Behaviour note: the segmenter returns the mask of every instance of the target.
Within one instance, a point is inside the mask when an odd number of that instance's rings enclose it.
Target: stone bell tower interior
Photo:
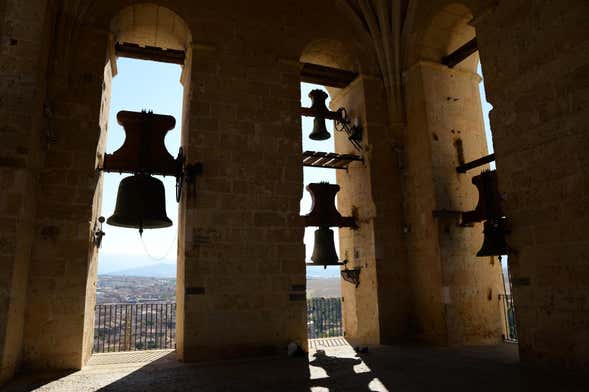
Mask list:
[[[0,3],[0,261],[0,388],[11,391],[42,389],[52,391],[107,390],[313,390],[514,390],[589,390],[589,336],[589,3],[585,0],[349,0],[297,1],[171,0],[151,2],[103,0],[5,0]],[[127,303],[106,315],[97,311],[98,258],[116,226],[139,238],[144,231],[154,238],[175,221],[174,305]],[[111,114],[112,87],[122,61],[130,58],[180,66],[182,110],[177,113],[125,106]],[[309,298],[309,270],[327,267],[338,276],[338,297],[325,312]],[[107,150],[107,138],[117,121],[126,133],[116,151]],[[113,215],[102,217],[104,192],[117,201]],[[121,173],[119,191],[103,188],[105,176]],[[305,184],[304,167],[330,174]],[[166,148],[165,137],[174,128],[179,135],[179,146]],[[483,76],[486,99],[492,108],[486,120],[481,99]],[[166,201],[179,209],[171,218],[165,214]],[[140,81],[148,85],[159,78],[156,72]],[[161,175],[174,190],[165,194]],[[104,346],[95,343],[111,332]],[[301,209],[303,194],[310,205]]]

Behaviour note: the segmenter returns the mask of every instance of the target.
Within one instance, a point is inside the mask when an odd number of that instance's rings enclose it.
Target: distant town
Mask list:
[[[141,303],[171,303],[176,302],[176,279],[172,278],[107,275],[99,275],[97,286],[97,304]],[[340,278],[309,278],[307,281],[307,297],[311,298],[324,297],[341,297]]]
[[[145,303],[162,302],[169,303],[176,302],[176,278],[144,277],[104,275],[99,275],[97,286],[97,304],[134,303]]]

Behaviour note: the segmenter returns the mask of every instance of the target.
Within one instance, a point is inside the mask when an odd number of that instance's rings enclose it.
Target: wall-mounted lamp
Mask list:
[[[313,129],[309,136],[312,140],[325,140],[330,138],[330,135],[326,128],[325,119],[335,120],[335,131],[342,131],[346,133],[350,142],[358,151],[362,151],[362,147],[363,129],[356,118],[353,124],[345,108],[341,108],[334,112],[329,110],[325,103],[328,96],[323,90],[315,89],[309,93],[312,103],[311,107],[307,108],[301,108],[301,115],[310,117],[314,117],[314,124]]]

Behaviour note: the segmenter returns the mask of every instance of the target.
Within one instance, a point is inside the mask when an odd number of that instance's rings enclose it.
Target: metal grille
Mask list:
[[[168,349],[175,348],[176,318],[176,303],[146,303],[144,304],[107,304],[97,305],[95,309],[94,344],[93,349],[94,353],[159,349]]]
[[[338,337],[343,335],[341,303],[341,298],[311,298],[307,300],[307,315],[308,337],[311,339],[333,337]]]
[[[508,294],[500,294],[499,297],[502,302],[504,314],[505,326],[506,333],[505,340],[509,342],[517,343],[518,341],[516,320],[515,307],[512,295]]]

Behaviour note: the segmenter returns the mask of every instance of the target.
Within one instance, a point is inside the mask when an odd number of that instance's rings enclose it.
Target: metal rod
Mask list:
[[[319,112],[309,107],[301,107],[300,110],[300,114],[301,116],[312,117],[316,117],[320,116],[325,118],[326,119],[337,121],[342,121],[341,113],[336,111],[323,111]]]
[[[463,164],[455,168],[458,173],[465,173],[469,170],[483,165],[491,162],[495,161],[495,154],[493,153],[488,155],[487,155],[472,161]]]
[[[477,51],[478,51],[478,46],[477,41],[475,37],[448,55],[442,58],[442,63],[451,68],[455,67],[458,64]]]

